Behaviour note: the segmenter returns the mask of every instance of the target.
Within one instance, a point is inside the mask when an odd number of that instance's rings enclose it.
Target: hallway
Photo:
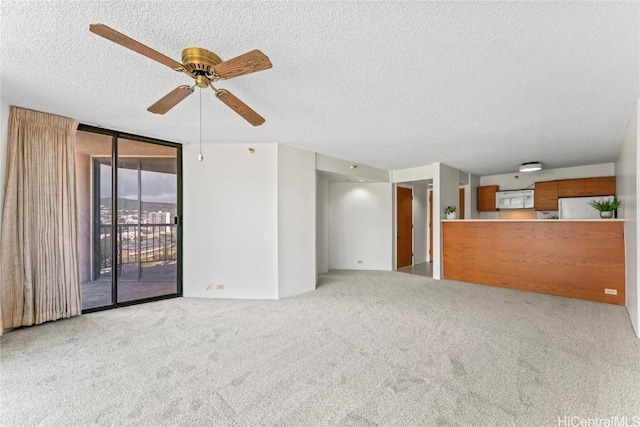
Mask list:
[[[423,276],[431,278],[433,277],[433,262],[427,262],[405,267],[397,270],[397,271],[411,274]]]

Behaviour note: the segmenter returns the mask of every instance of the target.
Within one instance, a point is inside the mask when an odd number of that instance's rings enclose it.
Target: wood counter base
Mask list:
[[[443,221],[443,277],[447,279],[554,295],[622,305],[625,305],[624,223],[620,221],[555,221],[551,220],[529,221]],[[616,290],[618,295],[605,294],[605,288]]]

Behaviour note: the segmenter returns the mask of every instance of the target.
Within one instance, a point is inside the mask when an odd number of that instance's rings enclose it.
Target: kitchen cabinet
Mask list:
[[[558,181],[547,181],[545,182],[539,182],[535,183],[534,196],[534,208],[538,211],[558,211]]]
[[[535,191],[534,195],[535,201],[535,209],[539,211],[547,211],[558,210],[558,198],[573,197],[602,196],[615,195],[616,189],[616,183],[615,176],[609,176],[607,177],[600,177],[551,181],[539,182],[535,182]]]
[[[558,181],[558,197],[581,197],[586,195],[585,190],[585,179],[571,179],[567,180],[562,180]]]
[[[585,179],[585,194],[588,196],[601,196],[614,195],[616,192],[616,183],[614,175],[609,177],[603,177],[589,178]]]
[[[497,211],[496,206],[496,193],[498,190],[498,185],[492,185],[490,186],[479,186],[477,189],[477,210],[480,212],[486,212]]]
[[[603,196],[612,195],[616,193],[615,176],[611,176],[607,177],[599,177],[580,179],[558,180],[558,197],[574,197],[597,196]]]

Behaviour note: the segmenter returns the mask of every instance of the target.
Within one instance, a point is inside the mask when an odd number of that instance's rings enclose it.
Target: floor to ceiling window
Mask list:
[[[83,312],[181,295],[181,145],[81,126],[77,135],[76,171],[78,178],[78,203],[80,268]]]

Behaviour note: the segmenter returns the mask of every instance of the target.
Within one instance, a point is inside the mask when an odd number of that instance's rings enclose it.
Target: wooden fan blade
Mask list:
[[[149,112],[157,114],[164,114],[180,102],[193,93],[194,89],[187,85],[182,85],[170,92],[147,109]]]
[[[118,32],[103,24],[90,24],[90,31],[111,41],[145,56],[175,70],[183,70],[183,65],[182,64],[126,36]]]
[[[219,99],[236,112],[251,124],[254,126],[258,126],[264,123],[265,119],[245,104],[239,99],[229,92],[223,89],[221,89],[216,91],[216,95]]]
[[[215,66],[214,67],[214,71],[220,78],[227,79],[267,69],[271,68],[272,65],[268,57],[258,50],[254,50],[223,62]]]

